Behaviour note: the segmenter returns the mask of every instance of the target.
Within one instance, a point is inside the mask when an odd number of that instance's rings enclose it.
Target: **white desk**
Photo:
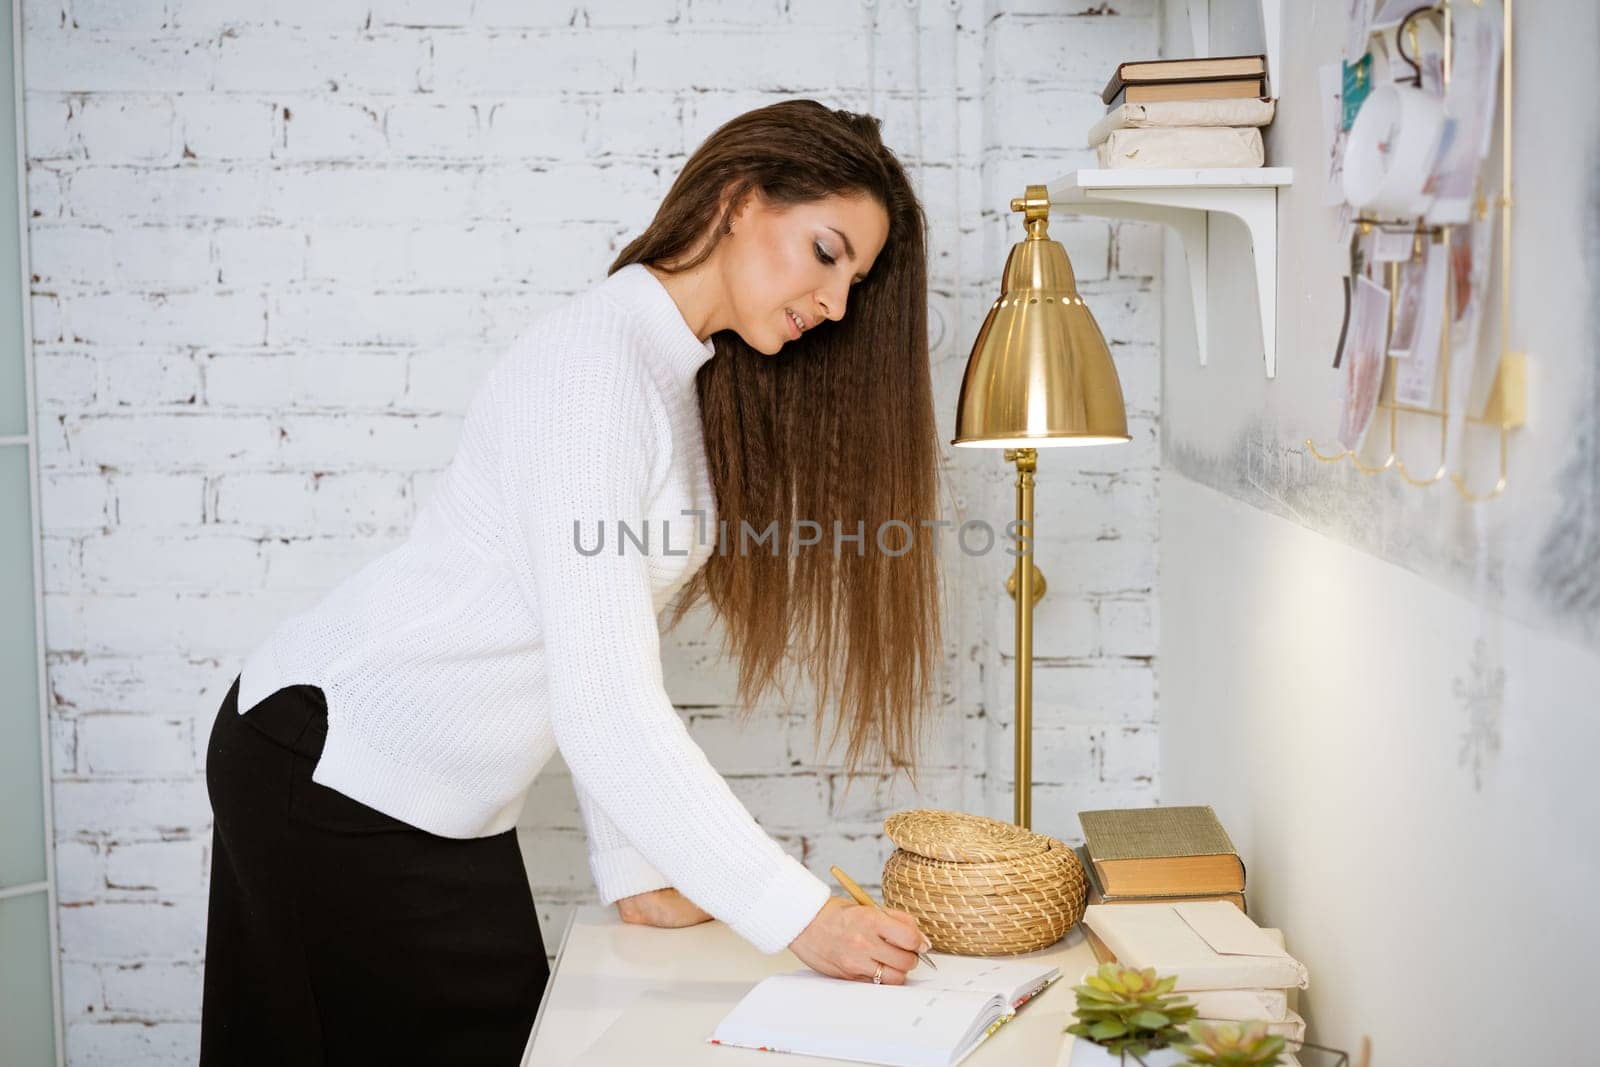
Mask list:
[[[793,1055],[777,1058],[759,1051],[708,1045],[706,1039],[724,1015],[762,978],[802,967],[789,951],[767,957],[732,933],[724,924],[713,922],[673,931],[622,924],[613,907],[589,906],[577,909],[564,936],[523,1060],[523,1067],[690,1067],[784,1067],[807,1064],[839,1066],[840,1061]],[[1095,961],[1078,927],[1061,942],[1032,956],[1049,959],[1063,975],[975,1052],[963,1067],[1050,1067],[1063,1062],[1072,1038],[1062,1032],[1070,1022],[1074,999],[1070,989]]]

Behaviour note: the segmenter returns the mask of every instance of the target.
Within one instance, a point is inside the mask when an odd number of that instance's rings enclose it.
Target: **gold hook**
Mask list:
[[[1315,460],[1325,463],[1334,463],[1348,455],[1350,451],[1341,449],[1338,453],[1331,455],[1324,455],[1317,448],[1311,438],[1306,438],[1305,446]]]
[[[1469,489],[1463,474],[1459,472],[1452,474],[1452,482],[1458,493],[1468,502],[1479,503],[1493,499],[1503,493],[1508,484],[1508,444],[1510,428],[1503,423],[1499,430],[1499,470],[1496,482],[1492,488],[1485,493],[1476,493]]]
[[[1359,459],[1356,451],[1342,448],[1337,454],[1325,455],[1319,451],[1312,440],[1308,437],[1305,441],[1305,446],[1315,460],[1326,463],[1331,463],[1348,458],[1354,467],[1363,474],[1378,474],[1390,468],[1395,463],[1397,458],[1392,449],[1381,465],[1373,466],[1364,463]]]

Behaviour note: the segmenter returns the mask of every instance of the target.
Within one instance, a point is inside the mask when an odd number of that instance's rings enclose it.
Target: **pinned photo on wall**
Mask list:
[[[1342,167],[1347,133],[1341,119],[1342,107],[1343,66],[1337,62],[1318,67],[1318,76],[1326,182],[1324,192],[1324,205],[1334,206],[1344,202]]]
[[[1362,232],[1357,242],[1355,260],[1355,274],[1374,280],[1378,277],[1379,245],[1381,238],[1381,229],[1377,226],[1367,226]]]
[[[1442,243],[1431,242],[1426,245],[1420,264],[1415,261],[1402,273],[1395,327],[1390,346],[1390,355],[1400,357],[1395,364],[1394,400],[1404,405],[1432,409],[1437,403],[1438,375],[1444,319],[1448,258]]]
[[[1356,223],[1354,209],[1346,203],[1341,205],[1337,222],[1337,233],[1336,240],[1339,247],[1348,249],[1352,240]],[[1345,257],[1342,274],[1346,277],[1350,277],[1350,264],[1349,257]]]
[[[1347,39],[1345,44],[1344,57],[1347,61],[1354,62],[1365,54],[1372,29],[1373,0],[1349,0],[1347,7]]]
[[[1347,132],[1351,128],[1361,107],[1373,88],[1372,68],[1374,62],[1369,52],[1354,62],[1346,62],[1341,65],[1340,127]]]
[[[1446,389],[1446,402],[1451,415],[1447,439],[1447,458],[1453,467],[1460,467],[1467,418],[1482,415],[1500,353],[1498,346],[1482,344],[1485,315],[1496,223],[1494,216],[1475,220],[1453,233],[1450,249],[1448,296],[1452,313],[1447,329],[1451,360]]]
[[[1491,311],[1487,297],[1491,287],[1491,274],[1495,266],[1493,251],[1497,228],[1495,216],[1476,220],[1457,243],[1467,250],[1458,254],[1453,243],[1453,297],[1465,300],[1453,317],[1451,337],[1452,351],[1463,352],[1466,366],[1466,379],[1459,397],[1452,397],[1469,416],[1480,416],[1485,407],[1499,353],[1495,345],[1480,343],[1488,332],[1485,328]]]
[[[1350,322],[1344,356],[1344,392],[1338,439],[1343,448],[1358,450],[1375,411],[1382,380],[1387,345],[1389,294],[1386,288],[1363,276],[1358,276],[1354,284]]]
[[[1469,4],[1453,6],[1451,82],[1445,90],[1445,121],[1432,172],[1424,191],[1432,198],[1426,219],[1433,224],[1461,225],[1470,217],[1480,167],[1489,154],[1498,92],[1502,45],[1502,7],[1498,0],[1483,0],[1482,6]]]
[[[1395,300],[1395,316],[1389,340],[1388,355],[1403,359],[1408,356],[1415,337],[1420,315],[1423,287],[1423,278],[1427,263],[1425,250],[1423,255],[1407,259],[1398,270],[1398,282]]]

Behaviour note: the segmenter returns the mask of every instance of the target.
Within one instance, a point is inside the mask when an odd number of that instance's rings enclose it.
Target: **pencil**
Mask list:
[[[850,896],[860,905],[875,908],[879,907],[874,900],[852,879],[839,866],[830,866],[831,873]],[[937,966],[925,953],[918,951],[915,955],[932,969],[937,970]]]

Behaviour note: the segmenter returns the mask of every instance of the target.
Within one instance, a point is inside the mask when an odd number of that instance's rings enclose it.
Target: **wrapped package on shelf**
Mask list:
[[[1264,162],[1264,148],[1259,128],[1197,127],[1193,128],[1146,128],[1113,130],[1097,148],[1098,163],[1104,168],[1154,168],[1177,169],[1239,168],[1261,167]]]
[[[1271,123],[1275,113],[1275,100],[1249,98],[1241,99],[1156,101],[1141,103],[1125,103],[1110,109],[1088,132],[1088,147],[1098,146],[1115,130],[1134,128],[1262,127]]]

